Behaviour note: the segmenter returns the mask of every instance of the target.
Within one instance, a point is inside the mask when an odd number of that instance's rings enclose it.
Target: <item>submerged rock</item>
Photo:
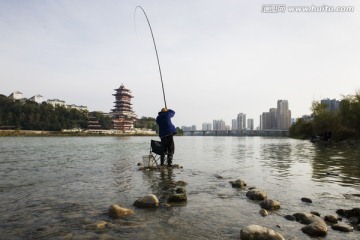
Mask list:
[[[217,174],[213,175],[218,179],[223,179],[223,177],[221,175]]]
[[[301,229],[303,233],[304,233],[312,237],[318,237],[325,236],[327,233],[328,229],[326,223],[323,221],[319,221],[312,223],[306,226],[305,226]]]
[[[246,182],[243,181],[239,179],[238,179],[234,181],[230,181],[230,182],[232,186],[232,187],[237,188],[245,188],[247,186]]]
[[[355,229],[353,227],[346,224],[342,224],[338,223],[339,224],[335,224],[330,227],[334,230],[335,230],[343,232],[351,232]]]
[[[268,199],[266,199],[261,202],[260,201],[260,206],[263,208],[267,210],[276,210],[280,208],[280,202],[276,200]]]
[[[116,204],[112,204],[109,208],[108,213],[111,218],[118,218],[131,215],[134,214],[133,210],[121,207],[120,205]]]
[[[158,207],[159,203],[159,201],[157,197],[153,194],[149,194],[145,196],[136,200],[133,205],[136,207],[141,208],[154,208]]]
[[[186,193],[186,192],[185,188],[181,187],[179,187],[174,191],[177,193]]]
[[[179,186],[185,186],[188,184],[184,181],[178,181],[174,183],[176,184],[174,185]]]
[[[271,229],[258,225],[250,225],[240,231],[240,239],[243,240],[285,240],[285,238],[280,234]]]
[[[267,193],[259,189],[253,189],[248,191],[247,191],[246,195],[249,199],[254,200],[263,200],[267,198]]]
[[[85,225],[84,228],[87,230],[97,230],[104,229],[108,223],[109,222],[103,221],[99,221],[99,222],[92,224]]]
[[[169,196],[168,202],[185,202],[187,201],[187,197],[185,193],[182,193],[178,194],[173,194]]]

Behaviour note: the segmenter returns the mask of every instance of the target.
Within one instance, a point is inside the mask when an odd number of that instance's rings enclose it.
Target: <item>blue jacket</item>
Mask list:
[[[161,138],[169,135],[173,135],[177,133],[175,126],[172,124],[171,119],[175,114],[176,113],[172,110],[170,109],[169,108],[167,112],[159,112],[157,117],[156,120],[156,121],[159,126],[159,137]]]

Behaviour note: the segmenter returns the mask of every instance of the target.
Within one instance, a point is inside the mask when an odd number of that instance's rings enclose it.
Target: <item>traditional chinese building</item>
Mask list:
[[[131,98],[133,98],[133,96],[130,90],[125,88],[123,84],[121,84],[121,86],[117,89],[113,89],[117,92],[116,93],[112,95],[115,96],[115,105],[113,110],[112,108],[112,128],[118,130],[125,131],[133,129],[134,123],[136,119],[136,115],[132,109]]]

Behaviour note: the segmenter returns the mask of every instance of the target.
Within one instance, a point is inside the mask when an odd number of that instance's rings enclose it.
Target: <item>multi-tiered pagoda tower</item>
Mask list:
[[[117,92],[116,93],[112,95],[115,96],[116,101],[114,102],[115,104],[114,109],[112,109],[112,128],[115,129],[123,131],[130,130],[133,128],[134,122],[136,119],[136,115],[132,109],[131,98],[133,98],[133,96],[130,90],[125,88],[123,84],[121,84],[121,86],[117,89],[113,89]]]

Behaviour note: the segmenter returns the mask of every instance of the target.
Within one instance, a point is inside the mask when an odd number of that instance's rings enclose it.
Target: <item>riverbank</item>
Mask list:
[[[23,130],[0,130],[0,137],[15,136],[30,136],[28,137],[39,136],[43,137],[46,136],[156,136],[156,133],[153,131],[129,131],[125,132],[121,131],[101,130],[91,131],[45,131]]]

